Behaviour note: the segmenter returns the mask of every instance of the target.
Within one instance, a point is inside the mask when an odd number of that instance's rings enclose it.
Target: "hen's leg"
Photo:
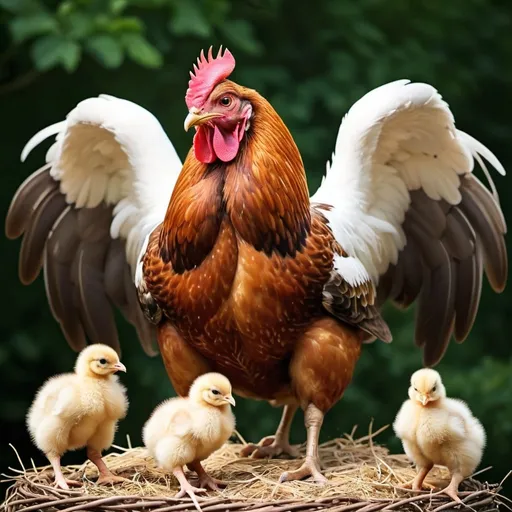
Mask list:
[[[203,374],[211,371],[209,364],[200,354],[183,339],[172,325],[168,322],[164,322],[157,327],[157,339],[160,351],[165,367],[174,389],[178,395],[183,397],[188,395],[190,387],[196,378]]]
[[[194,487],[187,479],[181,467],[176,467],[173,471],[174,476],[177,478],[180,484],[180,491],[176,494],[175,498],[182,498],[186,494],[190,497],[198,511],[202,512],[195,495],[196,491],[198,493],[206,492],[206,489]]]
[[[81,486],[82,484],[77,481],[68,479],[63,476],[61,468],[60,460],[60,456],[53,456],[48,458],[53,468],[55,477],[55,486],[67,490],[69,489],[69,486]]]
[[[307,429],[307,450],[305,462],[298,470],[284,473],[279,480],[286,481],[301,479],[311,475],[317,482],[326,482],[325,477],[321,474],[318,447],[319,434],[325,413],[340,399],[351,380],[355,366],[360,354],[362,337],[360,332],[329,317],[324,317],[311,324],[298,341],[290,365],[290,373],[292,388],[299,402],[305,411],[305,425]]]
[[[241,457],[251,456],[254,458],[267,458],[277,456],[284,453],[294,458],[299,457],[299,451],[297,447],[290,445],[289,441],[291,424],[299,405],[285,405],[281,419],[275,435],[263,438],[258,444],[249,444],[241,450]]]
[[[99,473],[99,477],[96,482],[98,485],[119,483],[127,481],[127,479],[112,474],[108,468],[103,460],[100,452],[94,448],[88,447],[87,450],[87,455],[90,461],[97,466]]]
[[[319,483],[327,483],[327,478],[321,474],[320,461],[318,453],[318,444],[320,431],[324,416],[324,413],[318,409],[315,405],[309,404],[305,412],[305,424],[307,431],[307,448],[305,460],[300,468],[296,470],[283,473],[280,478],[280,482],[299,480],[312,476],[315,481]]]
[[[191,463],[187,464],[189,469],[196,472],[199,478],[199,483],[200,487],[205,488],[216,491],[220,491],[220,487],[225,487],[228,485],[227,482],[213,478],[205,471],[200,461],[194,461]]]
[[[464,476],[459,473],[453,473],[452,478],[450,483],[443,491],[444,494],[446,494],[453,500],[460,503],[461,499],[458,496],[458,490],[460,483],[464,480]]]

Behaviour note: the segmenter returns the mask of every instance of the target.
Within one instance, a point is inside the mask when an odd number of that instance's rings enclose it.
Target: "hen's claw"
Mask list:
[[[276,436],[269,436],[264,438],[257,444],[249,444],[242,449],[240,453],[242,457],[250,457],[259,459],[262,458],[270,458],[285,454],[293,458],[297,458],[300,456],[299,449],[296,447],[291,445],[285,440],[276,438]]]
[[[311,476],[314,481],[322,485],[327,483],[327,479],[321,472],[318,460],[310,457],[306,457],[306,459],[300,468],[296,470],[284,472],[280,477],[279,481],[280,483],[292,481],[297,480],[301,480]]]

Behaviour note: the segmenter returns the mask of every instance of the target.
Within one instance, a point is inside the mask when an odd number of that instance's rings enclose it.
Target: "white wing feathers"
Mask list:
[[[87,337],[94,342],[108,343],[119,351],[119,345],[112,305],[119,309],[135,327],[144,349],[149,353],[153,352],[154,329],[146,320],[138,302],[134,280],[138,261],[145,241],[154,228],[163,221],[172,191],[182,167],[179,157],[159,122],[150,112],[131,102],[110,96],[102,95],[81,101],[68,115],[66,120],[43,129],[28,142],[22,153],[22,161],[39,144],[49,136],[56,135],[56,140],[47,152],[46,165],[34,173],[21,185],[12,201],[6,222],[7,237],[16,238],[24,234],[20,253],[19,274],[25,284],[32,283],[44,265],[46,291],[53,315],[59,322],[67,340],[76,351],[85,347]]]
[[[453,116],[447,105],[431,85],[400,80],[380,87],[370,92],[353,105],[341,124],[331,165],[327,164],[327,173],[311,201],[335,206],[332,210],[325,213],[337,240],[348,254],[356,257],[362,262],[376,284],[390,264],[396,264],[400,250],[405,246],[406,240],[402,225],[411,200],[409,191],[421,189],[433,200],[443,199],[451,205],[461,201],[460,186],[461,176],[472,171],[474,163],[473,156],[479,153],[491,163],[502,175],[505,171],[495,156],[475,139],[455,129]]]
[[[60,189],[69,204],[74,204],[76,208],[94,208],[103,202],[108,205],[115,205],[110,233],[113,239],[120,237],[126,240],[127,258],[134,274],[138,255],[145,237],[163,220],[174,185],[181,169],[181,161],[158,120],[147,110],[132,102],[106,95],[81,101],[68,115],[66,120],[43,129],[31,138],[23,150],[21,158],[23,162],[32,150],[45,139],[56,134],[56,141],[47,152],[46,161],[52,165],[50,175],[60,182]]]

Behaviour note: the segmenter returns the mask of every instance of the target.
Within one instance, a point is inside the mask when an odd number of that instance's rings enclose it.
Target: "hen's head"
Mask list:
[[[434,370],[426,368],[416,371],[411,377],[411,384],[409,390],[409,396],[411,400],[418,402],[425,406],[430,402],[434,402],[442,398],[446,397],[446,391],[441,379],[440,374]]]
[[[80,354],[77,359],[75,367],[75,371],[78,375],[99,378],[105,378],[119,371],[126,372],[126,367],[120,362],[118,354],[109,346],[101,344],[93,344],[84,349]]]
[[[212,163],[218,159],[224,162],[228,162],[234,159],[238,153],[241,142],[250,126],[250,122],[253,111],[253,107],[247,96],[248,90],[226,79],[231,73],[235,66],[235,60],[230,51],[226,49],[222,55],[222,47],[214,59],[210,46],[207,59],[202,51],[194,68],[185,98],[189,113],[184,122],[184,127],[187,132],[190,127],[196,127],[196,133],[194,137],[194,150],[197,159],[204,163]]]

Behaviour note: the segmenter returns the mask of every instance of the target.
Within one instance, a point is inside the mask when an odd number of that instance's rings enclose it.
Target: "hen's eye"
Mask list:
[[[221,105],[225,106],[229,106],[230,105],[232,101],[230,97],[226,96],[224,98],[223,96],[220,100]]]
[[[101,365],[105,365],[107,362],[107,360],[105,358],[101,358],[100,360],[99,358],[99,362]]]
[[[218,390],[214,389],[212,390],[212,394],[216,395],[220,395],[221,394]]]

